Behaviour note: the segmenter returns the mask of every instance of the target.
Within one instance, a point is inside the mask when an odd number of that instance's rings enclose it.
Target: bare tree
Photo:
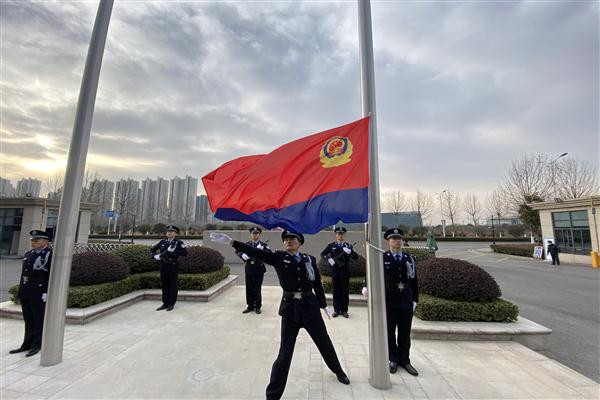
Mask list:
[[[405,210],[406,206],[406,199],[403,193],[399,191],[394,191],[387,196],[386,203],[386,208],[390,210],[393,213],[397,215],[401,212]]]
[[[595,166],[588,162],[583,160],[578,160],[572,157],[568,157],[563,160],[556,167],[557,172],[556,176],[556,180],[553,184],[558,184],[557,194],[560,198],[571,199],[586,197],[599,194],[598,175]]]
[[[424,193],[417,189],[416,195],[412,198],[410,202],[410,206],[412,210],[417,212],[421,219],[421,226],[423,226],[423,220],[429,217],[432,213],[434,208],[434,204],[432,196],[430,194]]]
[[[449,190],[442,193],[442,205],[443,215],[449,217],[453,227],[455,224],[455,220],[457,216],[459,211],[460,201],[459,197],[453,192]]]
[[[550,175],[553,170],[548,167],[550,163],[547,155],[543,154],[532,156],[525,154],[520,158],[512,161],[510,165],[506,170],[504,180],[501,186],[502,191],[505,195],[507,202],[515,209],[526,203],[526,198],[530,198],[534,197],[544,199],[548,198],[552,189],[552,180]]]
[[[505,215],[509,210],[505,198],[502,193],[500,188],[493,190],[486,198],[486,208],[489,213],[493,216],[497,217],[499,229],[498,228],[500,237],[502,237],[502,231],[500,227],[500,221],[503,215]]]
[[[476,228],[479,223],[479,219],[481,215],[482,211],[481,203],[477,197],[474,193],[468,193],[465,197],[462,203],[463,210],[471,219],[471,220]]]
[[[118,217],[118,230],[119,234],[130,227],[133,217],[137,213],[138,198],[137,187],[138,182],[130,179],[121,179],[117,184],[115,190],[115,208],[117,209]]]
[[[42,194],[45,197],[60,200],[60,196],[62,189],[64,177],[64,171],[60,171],[62,172],[57,172],[52,175],[47,176],[43,183]]]

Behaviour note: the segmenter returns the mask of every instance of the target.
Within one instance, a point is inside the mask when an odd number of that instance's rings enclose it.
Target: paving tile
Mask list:
[[[40,376],[36,375],[28,375],[26,376],[15,381],[15,382],[5,386],[6,389],[21,392],[28,392],[50,379],[49,377]]]

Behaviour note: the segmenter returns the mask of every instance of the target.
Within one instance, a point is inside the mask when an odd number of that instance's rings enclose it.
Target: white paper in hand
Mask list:
[[[335,261],[331,258],[328,258],[328,263],[332,266],[336,265],[335,264]]]
[[[329,320],[331,319],[331,312],[328,306],[326,306],[324,310]]]
[[[244,253],[245,254],[241,254],[243,255],[241,256],[244,261],[248,261],[249,260],[249,256]]]

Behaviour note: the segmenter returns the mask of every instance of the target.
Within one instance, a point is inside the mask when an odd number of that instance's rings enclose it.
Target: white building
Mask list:
[[[15,195],[15,189],[10,180],[6,179],[0,177],[0,197],[14,197]]]
[[[174,177],[170,182],[169,196],[170,222],[177,223],[187,226],[191,225],[194,221],[195,217],[196,201],[196,196],[198,189],[198,179],[189,176],[184,178]]]
[[[23,178],[17,182],[16,195],[18,197],[40,197],[41,186],[42,182],[40,180],[32,178]]]
[[[204,225],[208,223],[208,219],[210,211],[207,195],[201,195],[196,197],[196,204],[195,223],[200,225]]]
[[[158,176],[157,180],[153,180],[147,177],[142,183],[141,188],[141,223],[150,224],[154,224],[160,222],[167,223],[168,217],[169,181]]]

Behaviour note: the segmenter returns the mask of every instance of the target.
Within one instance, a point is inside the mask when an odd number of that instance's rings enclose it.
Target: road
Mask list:
[[[551,342],[551,350],[542,353],[600,383],[599,369],[600,349],[600,315],[599,280],[600,270],[584,266],[564,265],[557,269],[542,261],[482,252],[481,250],[489,249],[489,243],[473,242],[439,242],[438,257],[451,257],[467,260],[482,267],[494,277],[500,286],[504,298],[518,305],[522,316],[552,329]],[[8,300],[7,288],[18,282],[20,271],[20,260],[1,259],[0,264],[0,301]],[[278,281],[273,269],[268,267],[264,281],[264,285],[278,285]],[[242,264],[231,264],[232,273],[240,275],[239,285],[244,285]],[[417,246],[422,244],[416,242],[410,244]],[[240,303],[240,311],[246,306]]]

